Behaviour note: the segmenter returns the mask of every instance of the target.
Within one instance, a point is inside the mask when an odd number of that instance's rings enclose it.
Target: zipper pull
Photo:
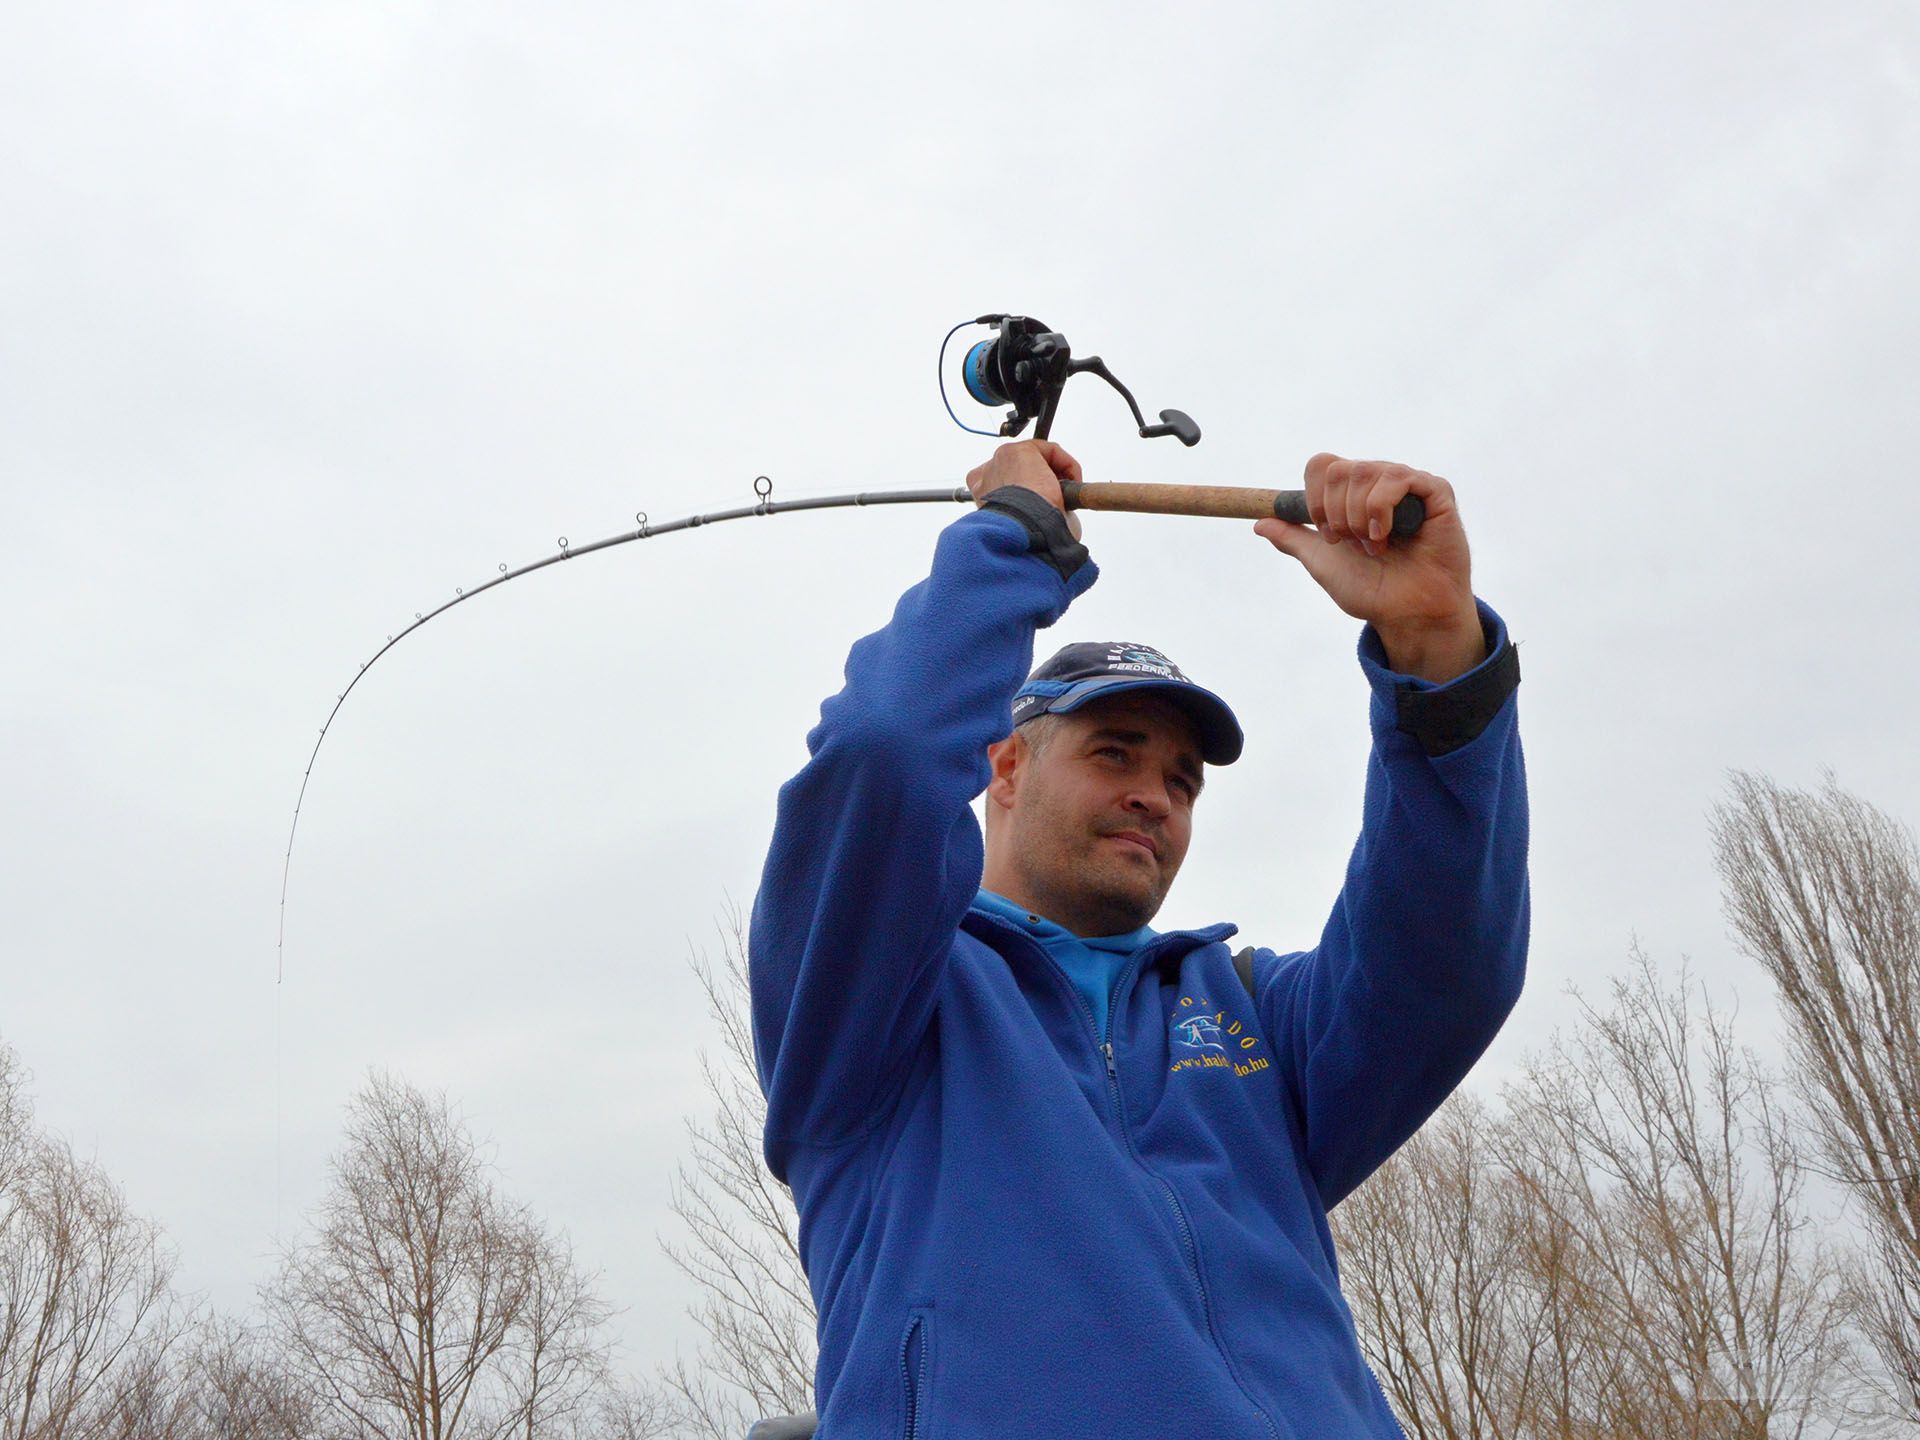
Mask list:
[[[1100,1047],[1105,1058],[1106,1066],[1109,1076],[1117,1079],[1117,1073],[1111,1041],[1103,1043]]]

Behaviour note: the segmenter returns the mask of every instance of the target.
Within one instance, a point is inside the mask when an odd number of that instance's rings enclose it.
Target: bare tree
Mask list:
[[[1811,1114],[1823,1165],[1849,1191],[1868,1229],[1872,1254],[1852,1271],[1862,1327],[1882,1367],[1872,1377],[1887,1407],[1911,1425],[1920,1424],[1920,854],[1911,831],[1826,778],[1818,792],[1788,790],[1763,777],[1735,772],[1728,799],[1715,810],[1713,831],[1727,917],[1741,946],[1776,982],[1790,1028],[1798,1087]]]
[[[1538,1195],[1539,1179],[1513,1166],[1511,1123],[1469,1092],[1459,1092],[1329,1218],[1340,1253],[1343,1289],[1355,1318],[1360,1344],[1406,1432],[1417,1440],[1560,1440],[1597,1435],[1603,1397],[1631,1385],[1618,1337],[1604,1327],[1592,1302],[1596,1287],[1580,1235]]]
[[[1637,948],[1629,977],[1614,982],[1611,1009],[1583,1004],[1583,1029],[1529,1064],[1524,1081],[1510,1090],[1509,1163],[1529,1203],[1547,1217],[1573,1250],[1568,1294],[1591,1333],[1580,1344],[1587,1363],[1574,1393],[1601,1434],[1622,1437],[1746,1440],[1806,1434],[1829,1400],[1828,1370],[1842,1352],[1844,1327],[1833,1258],[1803,1201],[1803,1173],[1778,1083],[1751,1053],[1735,1044],[1729,1021],[1709,1004],[1694,1013],[1684,974],[1669,988]]]
[[[179,1434],[190,1440],[304,1440],[321,1432],[320,1419],[310,1396],[265,1331],[215,1317],[202,1322],[178,1367],[187,1417]],[[137,1426],[125,1430],[126,1440],[136,1440],[150,1431]]]
[[[1333,1232],[1341,1253],[1343,1282],[1365,1353],[1409,1435],[1422,1439],[1510,1440],[1533,1434],[1553,1318],[1529,1269],[1530,1222],[1517,1184],[1500,1161],[1499,1122],[1479,1098],[1461,1091],[1370,1180],[1332,1213]]]
[[[37,1131],[26,1092],[25,1074],[11,1048],[0,1042],[0,1437],[11,1440],[52,1440],[65,1435],[93,1440],[305,1440],[318,1432],[308,1408],[262,1336],[184,1305],[171,1289],[174,1264],[155,1226],[131,1214],[123,1195],[96,1165],[78,1158],[65,1143]]]
[[[603,1392],[586,1433],[594,1440],[667,1440],[677,1432],[682,1422],[681,1412],[674,1396],[654,1385],[639,1384],[612,1388]]]
[[[14,1179],[22,1163],[32,1131],[31,1114],[25,1091],[26,1080],[24,1072],[12,1047],[0,1040],[0,1225],[4,1224],[15,1196]]]
[[[1744,1440],[1803,1435],[1834,1402],[1831,1365],[1844,1351],[1844,1311],[1830,1253],[1816,1235],[1777,1082],[1733,1038],[1729,1021],[1708,1006],[1695,1012],[1684,980],[1667,987],[1637,949],[1629,975],[1615,982],[1609,1008],[1583,1004],[1579,1028],[1530,1061],[1501,1118],[1461,1094],[1333,1215],[1345,1283],[1364,1348],[1409,1432],[1425,1440],[1572,1440]]]
[[[13,1142],[0,1200],[0,1440],[59,1440],[97,1434],[142,1356],[162,1356],[178,1325],[170,1289],[174,1263],[155,1226],[131,1212],[121,1191],[97,1166],[76,1156],[65,1142],[31,1132],[24,1103],[16,1093],[14,1123],[26,1128]]]
[[[702,1074],[715,1106],[706,1122],[689,1121],[693,1160],[680,1170],[672,1208],[687,1230],[684,1240],[662,1243],[667,1256],[697,1285],[701,1297],[691,1313],[705,1339],[693,1363],[679,1362],[662,1373],[662,1381],[677,1397],[686,1428],[708,1440],[736,1440],[754,1417],[811,1410],[816,1349],[814,1304],[800,1257],[797,1215],[790,1192],[769,1173],[761,1153],[766,1106],[757,1082],[751,1031],[744,921],[735,911],[721,928],[723,958],[717,968],[703,953],[693,964],[722,1039],[721,1057],[702,1054]]]
[[[197,1402],[202,1376],[187,1339],[193,1321],[148,1340],[123,1356],[110,1379],[97,1415],[83,1432],[92,1440],[205,1440]]]
[[[265,1291],[267,1313],[322,1421],[318,1433],[359,1440],[486,1440],[564,1433],[582,1422],[605,1375],[607,1348],[599,1332],[610,1312],[575,1268],[569,1250],[544,1232],[528,1211],[503,1199],[470,1132],[440,1095],[430,1095],[391,1077],[375,1075],[349,1106],[346,1143],[332,1163],[333,1180],[310,1235],[289,1250],[278,1278]]]

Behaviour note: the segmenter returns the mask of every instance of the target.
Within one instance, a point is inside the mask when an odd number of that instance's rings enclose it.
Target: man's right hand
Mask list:
[[[1078,514],[1065,508],[1060,482],[1063,478],[1080,482],[1082,475],[1080,464],[1056,443],[1043,440],[1031,440],[1000,445],[987,462],[967,473],[966,485],[977,505],[994,490],[1011,485],[1034,491],[1065,514],[1070,531],[1077,540],[1082,536]]]

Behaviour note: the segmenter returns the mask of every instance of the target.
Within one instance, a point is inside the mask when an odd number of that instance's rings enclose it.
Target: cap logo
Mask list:
[[[1149,646],[1117,643],[1109,646],[1104,667],[1110,672],[1153,674],[1185,682],[1186,678],[1179,668],[1159,651]]]

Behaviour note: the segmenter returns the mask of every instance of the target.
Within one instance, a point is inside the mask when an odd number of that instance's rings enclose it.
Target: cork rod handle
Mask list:
[[[1140,513],[1169,514],[1254,520],[1275,517],[1299,524],[1311,524],[1304,490],[1278,490],[1244,487],[1111,482],[1101,483],[1062,481],[1065,508]],[[1392,535],[1405,537],[1417,533],[1425,519],[1424,503],[1419,496],[1407,495],[1395,506]]]

